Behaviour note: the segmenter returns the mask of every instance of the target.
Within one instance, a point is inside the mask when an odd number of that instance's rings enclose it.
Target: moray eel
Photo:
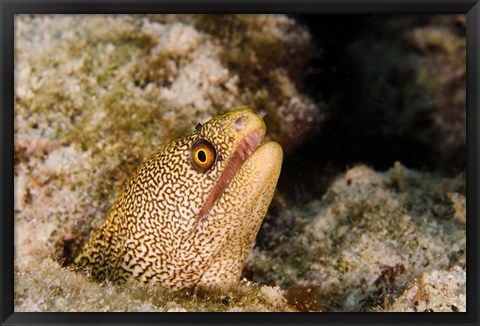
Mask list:
[[[266,129],[263,121],[251,108],[241,108],[210,120],[189,134],[163,147],[148,158],[133,174],[114,204],[102,226],[94,232],[75,260],[75,265],[85,270],[95,280],[122,284],[131,278],[148,283],[155,283],[173,290],[189,288],[226,292],[239,281],[244,262],[254,243],[256,235],[271,201],[281,169],[283,153],[280,144],[271,141],[261,145]]]

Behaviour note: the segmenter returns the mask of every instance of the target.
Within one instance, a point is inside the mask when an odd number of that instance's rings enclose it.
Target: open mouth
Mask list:
[[[214,187],[197,217],[197,223],[204,217],[216,202],[242,165],[260,145],[263,139],[264,133],[262,130],[255,130],[248,135],[242,140],[233,154],[225,169]]]

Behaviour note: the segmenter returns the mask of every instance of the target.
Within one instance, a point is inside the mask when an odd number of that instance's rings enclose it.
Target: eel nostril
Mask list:
[[[237,118],[234,122],[234,126],[236,130],[240,130],[241,129],[245,126],[246,122],[246,120],[244,116]]]

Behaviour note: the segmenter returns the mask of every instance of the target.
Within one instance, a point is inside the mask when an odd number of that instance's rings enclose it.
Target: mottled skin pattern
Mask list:
[[[225,292],[238,282],[245,259],[251,248],[271,200],[280,172],[282,160],[282,149],[276,142],[269,142],[261,146],[243,163],[218,199],[204,217],[199,217],[199,213],[241,141],[253,131],[259,130],[262,139],[265,132],[265,124],[252,110],[243,108],[236,110],[211,120],[190,134],[163,147],[146,160],[134,173],[111,209],[103,225],[95,231],[75,261],[75,265],[84,269],[96,280],[121,284],[131,277],[144,282],[152,282],[176,290],[193,287],[197,287],[208,290]],[[192,143],[199,138],[207,139],[215,148],[218,158],[209,170],[200,173],[189,160]]]

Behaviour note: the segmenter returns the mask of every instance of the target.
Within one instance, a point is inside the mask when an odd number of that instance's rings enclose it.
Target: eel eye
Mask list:
[[[215,162],[216,156],[216,152],[214,146],[208,141],[204,139],[197,139],[192,145],[190,152],[190,160],[193,166],[200,172],[204,172],[211,168]]]

